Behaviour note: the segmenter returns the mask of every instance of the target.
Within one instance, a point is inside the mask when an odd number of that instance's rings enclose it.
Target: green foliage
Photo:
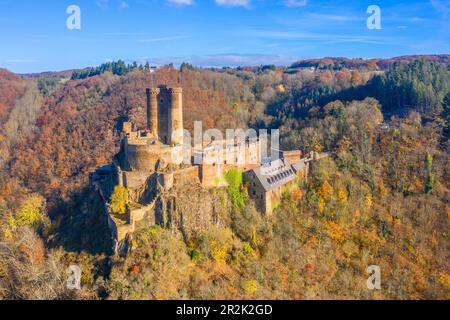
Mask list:
[[[234,210],[231,214],[231,227],[234,234],[238,236],[241,240],[245,241],[251,244],[253,248],[257,248],[261,243],[261,242],[257,235],[259,234],[263,234],[267,227],[266,222],[260,212],[257,211],[252,202],[247,202],[244,208],[238,210]]]
[[[40,92],[43,96],[48,96],[56,90],[62,78],[58,77],[52,77],[48,78],[39,78],[37,81],[38,88]]]
[[[391,233],[388,222],[385,220],[381,220],[379,223],[379,233],[380,237],[387,238],[390,234]]]
[[[195,67],[191,64],[184,62],[180,65],[180,71],[183,72],[188,70],[192,70],[191,71],[195,69]]]
[[[83,79],[94,76],[102,74],[106,72],[111,72],[112,74],[121,76],[126,74],[134,69],[139,68],[143,69],[143,66],[139,66],[135,63],[131,64],[127,64],[121,60],[110,62],[101,64],[99,67],[91,68],[85,70],[75,71],[72,75],[71,79],[74,80],[79,79]]]
[[[125,214],[127,211],[127,206],[129,203],[129,195],[128,191],[125,187],[121,186],[117,185],[119,186],[115,186],[112,196],[111,195],[110,207],[113,213],[120,214]]]
[[[444,137],[448,139],[450,139],[450,90],[445,97],[443,103],[443,110],[441,115],[444,121]]]
[[[246,199],[247,198],[246,194],[242,188],[243,182],[243,174],[241,170],[235,169],[231,169],[224,173],[224,177],[228,184],[228,191],[230,196],[231,202],[234,208],[244,208]]]
[[[434,174],[432,170],[432,163],[433,159],[431,154],[427,152],[425,156],[425,168],[426,172],[425,191],[427,193],[432,193],[434,189],[435,183],[435,178]]]
[[[383,76],[376,76],[371,83],[372,94],[380,101],[385,111],[393,111],[402,108],[410,107],[422,111],[433,112],[440,111],[442,101],[444,97],[450,90],[450,79],[447,69],[444,65],[426,60],[416,60],[408,64],[396,64]]]

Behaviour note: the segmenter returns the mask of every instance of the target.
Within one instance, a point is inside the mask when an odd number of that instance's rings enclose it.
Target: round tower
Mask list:
[[[171,106],[169,116],[169,131],[170,143],[175,145],[183,143],[183,120],[182,97],[182,88],[178,87],[169,89],[171,97]]]
[[[150,95],[150,107],[148,107],[148,111],[149,113],[147,116],[149,123],[148,122],[148,127],[151,131],[156,139],[158,139],[158,96],[160,92],[160,88],[152,88],[149,93]]]

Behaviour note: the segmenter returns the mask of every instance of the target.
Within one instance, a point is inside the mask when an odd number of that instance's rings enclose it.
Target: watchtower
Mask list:
[[[158,88],[146,88],[147,100],[147,127],[158,140],[165,144],[172,145],[183,144],[183,120],[182,97],[182,88],[176,87],[159,86]]]

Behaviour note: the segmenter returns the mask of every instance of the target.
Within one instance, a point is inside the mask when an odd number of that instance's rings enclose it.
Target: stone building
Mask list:
[[[294,168],[287,159],[278,159],[248,171],[244,173],[244,180],[247,186],[249,195],[254,201],[258,210],[266,214],[271,214],[275,201],[280,200],[284,188],[295,182],[296,177],[296,172]]]
[[[247,186],[249,196],[254,200],[258,210],[266,214],[271,214],[274,206],[281,198],[283,190],[299,180],[306,180],[309,175],[311,163],[325,157],[329,156],[329,153],[323,153],[311,152],[308,157],[301,158],[301,152],[297,150],[292,151],[279,151],[280,158],[244,172],[244,182]]]

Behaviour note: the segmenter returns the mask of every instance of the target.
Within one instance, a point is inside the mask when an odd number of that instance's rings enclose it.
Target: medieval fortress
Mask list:
[[[243,172],[243,179],[251,198],[262,214],[271,214],[274,202],[281,198],[282,190],[299,179],[307,179],[311,162],[327,155],[312,153],[303,158],[300,150],[287,151],[271,150],[271,159],[264,159],[261,151],[263,146],[261,141],[258,137],[248,138],[236,137],[224,139],[209,139],[205,142],[191,144],[185,141],[183,126],[183,109],[182,88],[162,86],[157,88],[146,89],[146,128],[137,129],[132,122],[123,122],[121,150],[114,158],[112,164],[99,168],[90,175],[90,183],[100,194],[105,204],[105,211],[115,244],[115,251],[120,243],[135,231],[137,223],[146,216],[154,214],[154,198],[159,190],[169,190],[183,181],[197,182],[204,189],[224,187],[228,185],[223,175],[230,169],[237,169]],[[109,211],[108,201],[116,185],[125,187],[129,191],[131,201],[128,205],[126,217],[117,217]]]

